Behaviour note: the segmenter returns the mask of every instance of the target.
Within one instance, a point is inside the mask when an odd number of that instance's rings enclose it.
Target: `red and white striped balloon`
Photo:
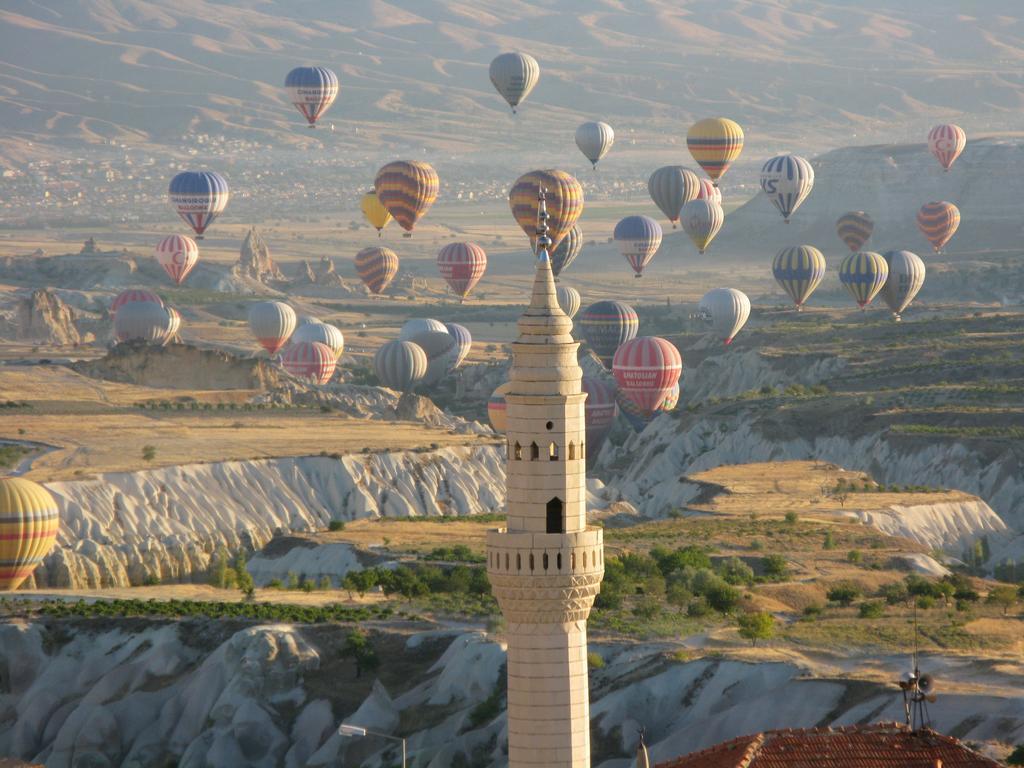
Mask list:
[[[118,294],[113,301],[110,308],[110,312],[111,316],[115,316],[118,309],[126,304],[134,302],[152,302],[163,306],[163,301],[155,294],[147,290],[141,289],[128,289]]]
[[[954,124],[941,124],[931,129],[928,136],[928,144],[930,152],[936,157],[947,173],[955,161],[963,151],[966,145],[966,135],[962,128]]]
[[[441,275],[451,287],[454,293],[464,300],[468,293],[473,289],[485,272],[487,264],[487,256],[483,248],[471,242],[458,242],[446,245],[439,252],[437,258],[437,265]]]
[[[722,205],[722,193],[720,188],[715,186],[713,182],[709,179],[704,177],[699,177],[700,185],[696,199],[703,199],[715,202]]]
[[[336,360],[333,350],[326,345],[319,342],[295,342],[288,345],[284,350],[281,356],[281,365],[290,374],[299,378],[311,379],[315,383],[321,385],[326,384],[332,377],[336,367]]]
[[[638,409],[643,417],[648,418],[661,406],[679,380],[682,370],[682,358],[676,347],[666,340],[659,337],[640,337],[623,343],[616,351],[613,360],[613,373],[621,394],[630,400]]]
[[[199,255],[198,246],[192,238],[180,235],[171,235],[162,239],[154,250],[154,255],[157,261],[178,286],[182,283],[198,261]]]

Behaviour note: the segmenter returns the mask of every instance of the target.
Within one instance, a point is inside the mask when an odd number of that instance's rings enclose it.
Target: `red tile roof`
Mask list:
[[[785,729],[737,738],[698,752],[657,764],[656,768],[999,768],[999,763],[970,749],[957,740],[928,729],[912,731],[906,726],[895,723],[881,723],[833,729]]]

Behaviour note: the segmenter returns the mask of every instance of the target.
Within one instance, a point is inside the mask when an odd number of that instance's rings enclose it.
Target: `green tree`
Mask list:
[[[342,658],[348,658],[353,660],[356,666],[356,677],[359,678],[365,672],[374,672],[380,667],[380,660],[367,634],[362,629],[355,629],[347,636],[346,641],[341,651]]]
[[[999,585],[990,589],[986,598],[986,603],[992,605],[998,606],[1001,610],[1003,616],[1006,616],[1009,610],[1015,606],[1017,602],[1017,588],[1007,585]]]
[[[721,613],[726,614],[731,613],[739,603],[740,599],[740,591],[723,581],[710,585],[704,592],[704,596],[709,606],[713,609]]]
[[[255,585],[252,577],[247,568],[246,556],[244,551],[240,550],[236,556],[234,566],[235,582],[246,598],[252,600],[255,596]]]
[[[786,557],[778,554],[769,554],[761,560],[762,569],[766,577],[773,580],[781,580],[785,578],[788,570]]]
[[[210,584],[215,587],[222,589],[226,589],[234,586],[234,573],[229,563],[229,557],[227,552],[223,547],[219,547],[212,561],[210,571]]]
[[[720,562],[717,570],[719,575],[729,584],[738,585],[748,585],[753,583],[754,579],[754,574],[753,569],[737,557],[731,557]]]
[[[1019,744],[1015,748],[1006,759],[1006,764],[1014,766],[1024,766],[1024,744]]]
[[[878,599],[874,601],[866,601],[860,604],[859,609],[859,614],[860,618],[880,618],[884,615],[886,603]]]
[[[829,601],[834,602],[844,607],[851,605],[856,598],[860,596],[861,590],[854,584],[847,582],[840,582],[829,589],[826,596]]]
[[[141,449],[142,457],[144,461],[149,462],[156,458],[156,447],[152,445],[146,445]]]
[[[892,605],[897,605],[905,602],[909,599],[909,594],[905,583],[898,581],[883,585],[879,590],[878,596],[884,599],[887,604]]]
[[[784,514],[784,519],[787,524],[795,524],[799,520],[798,514],[794,511],[789,511]]]
[[[830,529],[825,532],[823,543],[823,550],[832,550],[836,546],[833,533],[831,529]]]
[[[847,557],[847,561],[853,564],[857,564],[861,563],[863,558],[862,553],[858,550],[849,550]]]
[[[364,596],[366,592],[376,586],[378,582],[377,573],[376,569],[359,570],[349,571],[345,576],[343,580],[342,586],[349,592],[350,596],[353,591],[358,593],[360,597]]]
[[[769,612],[765,611],[741,613],[737,619],[740,637],[751,640],[752,646],[756,647],[758,640],[770,640],[775,635],[775,617]]]

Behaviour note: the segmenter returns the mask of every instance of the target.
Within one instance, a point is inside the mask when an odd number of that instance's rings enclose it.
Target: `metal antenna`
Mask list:
[[[912,657],[913,669],[907,680],[902,680],[898,683],[903,693],[905,717],[906,725],[913,730],[930,727],[930,716],[927,704],[932,703],[937,699],[934,693],[934,679],[929,675],[920,675],[919,664],[919,629],[916,600],[913,607],[913,653]]]
[[[546,209],[546,190],[541,186],[538,191],[538,218],[536,234],[536,244],[535,255],[539,257],[542,251],[547,252],[550,247],[552,242],[548,234],[548,223],[549,215]]]

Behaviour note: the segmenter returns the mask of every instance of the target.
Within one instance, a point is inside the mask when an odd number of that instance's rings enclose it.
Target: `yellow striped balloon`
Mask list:
[[[847,289],[863,310],[882,289],[888,277],[889,270],[888,263],[882,255],[874,252],[867,251],[851,254],[845,258],[840,267],[840,281]]]
[[[399,267],[399,259],[396,253],[390,249],[383,247],[369,247],[361,250],[355,255],[355,266],[358,274],[373,294],[380,294],[392,281],[397,274]]]
[[[361,202],[361,209],[368,222],[378,231],[380,237],[383,229],[392,221],[392,216],[380,201],[375,190],[371,190],[363,195]]]
[[[0,478],[0,590],[16,590],[54,547],[59,527],[59,515],[56,502],[48,491],[37,483],[18,477]]]
[[[961,218],[959,210],[954,204],[944,201],[926,203],[919,211],[917,215],[917,223],[920,230],[932,245],[935,252],[939,254],[958,229]]]
[[[874,224],[872,219],[865,211],[852,211],[844,214],[837,220],[836,226],[837,234],[852,252],[858,252],[873,233]]]
[[[396,161],[383,166],[378,172],[375,181],[375,188],[378,198],[383,206],[406,231],[412,231],[417,221],[427,212],[438,196],[439,190],[439,177],[433,167],[426,163],[418,161]]]
[[[824,255],[817,249],[809,245],[800,246],[783,248],[774,258],[772,270],[776,280],[792,299],[798,311],[822,281],[826,270]]]
[[[536,250],[538,199],[539,190],[543,188],[546,193],[546,209],[548,213],[548,235],[552,242],[548,253],[553,252],[579,219],[583,209],[583,189],[577,179],[563,171],[550,169],[532,171],[518,178],[509,193],[509,202],[513,217],[530,239],[531,247]]]
[[[727,118],[718,117],[700,120],[689,129],[687,136],[687,145],[694,159],[717,185],[718,180],[728,169],[731,163],[737,159],[743,149],[744,139],[743,131],[739,124]]]

